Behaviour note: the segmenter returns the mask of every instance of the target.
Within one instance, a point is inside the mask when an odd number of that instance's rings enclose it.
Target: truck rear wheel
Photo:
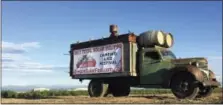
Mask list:
[[[200,90],[197,96],[197,98],[201,98],[210,96],[212,93],[213,92],[213,88],[211,87],[203,87],[201,88],[200,89]]]
[[[103,83],[103,81],[97,80],[91,80],[88,86],[88,92],[91,98],[92,97],[106,97],[108,94],[108,84]]]
[[[116,84],[110,84],[109,87],[109,89],[113,96],[115,97],[128,96],[130,92],[130,86],[129,85],[125,85],[121,84],[120,85]]]
[[[179,72],[181,73],[177,73],[172,79],[171,84],[171,89],[173,93],[177,98],[182,99],[186,99],[184,98],[190,99],[194,99],[197,95],[199,91],[199,87],[192,83],[196,82],[195,81],[195,80],[190,73],[186,72]]]

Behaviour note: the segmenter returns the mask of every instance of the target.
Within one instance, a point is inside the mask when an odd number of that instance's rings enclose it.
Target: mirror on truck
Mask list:
[[[161,62],[161,57],[157,51],[148,51],[150,52],[145,52],[145,57],[148,59],[146,60],[152,64],[153,63],[157,63]]]

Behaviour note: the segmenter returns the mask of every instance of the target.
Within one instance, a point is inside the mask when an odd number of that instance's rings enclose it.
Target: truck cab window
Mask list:
[[[176,59],[176,57],[172,51],[168,50],[165,50],[161,51],[161,53],[164,59]]]
[[[152,52],[146,52],[145,54],[145,58],[153,60],[159,60],[160,58],[159,54],[157,54],[159,53],[154,51]]]

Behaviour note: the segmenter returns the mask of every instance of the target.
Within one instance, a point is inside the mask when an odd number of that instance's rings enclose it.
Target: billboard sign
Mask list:
[[[117,44],[112,44],[96,47],[87,48],[78,50],[74,50],[73,53],[73,75],[86,74],[91,74],[104,73],[121,72],[122,70],[122,58],[123,44],[121,43],[115,43]]]

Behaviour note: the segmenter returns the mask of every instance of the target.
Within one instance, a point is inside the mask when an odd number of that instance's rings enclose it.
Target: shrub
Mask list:
[[[88,95],[88,92],[86,91],[81,90],[79,91],[73,91],[77,94],[75,95]]]
[[[16,97],[20,98],[24,98],[25,97],[25,93],[18,93],[18,96]]]
[[[2,91],[1,94],[3,98],[17,98],[17,93],[13,91],[7,90],[6,91]]]
[[[61,93],[62,96],[69,96],[70,94],[70,92],[65,90],[62,90]]]
[[[24,96],[23,98],[27,98],[28,99],[32,98],[33,94],[32,96],[32,92],[26,92],[25,91]]]
[[[57,94],[58,96],[57,91],[51,90],[49,91],[48,92],[48,96],[57,96]]]
[[[33,98],[36,99],[44,98],[44,96],[39,92],[33,92]]]
[[[41,94],[41,98],[46,98],[50,95],[48,95],[48,91],[41,91],[40,94]]]
[[[70,91],[70,95],[75,96],[77,95],[75,91]]]

